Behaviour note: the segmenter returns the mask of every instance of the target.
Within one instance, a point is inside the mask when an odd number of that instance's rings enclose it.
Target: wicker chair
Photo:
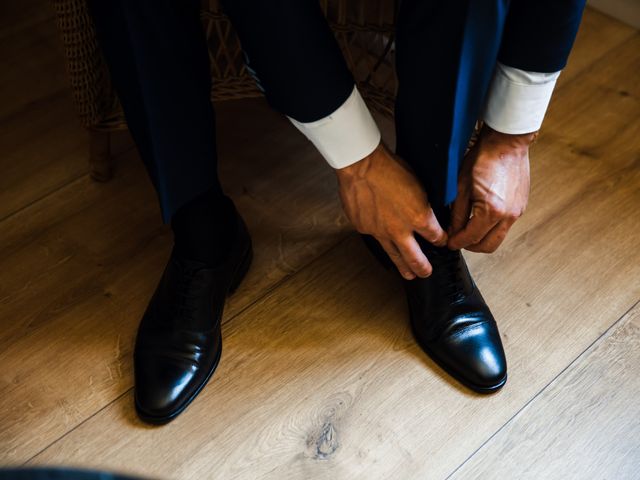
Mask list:
[[[89,157],[92,178],[99,181],[106,181],[112,177],[112,161],[110,148],[112,131],[126,129],[126,123],[116,95],[110,84],[108,72],[100,51],[85,0],[51,0],[57,16],[57,22],[63,41],[74,102],[82,123],[90,132],[90,148]],[[318,0],[334,32],[364,98],[372,109],[385,115],[392,116],[396,86],[393,55],[393,34],[397,0]],[[229,21],[221,11],[218,0],[203,0],[201,14],[209,48],[211,71],[213,82],[212,99],[217,101],[255,97],[261,95],[244,64],[241,47]]]

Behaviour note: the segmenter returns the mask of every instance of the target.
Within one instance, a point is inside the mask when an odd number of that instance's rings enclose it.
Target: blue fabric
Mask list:
[[[586,0],[512,0],[505,26],[499,59],[502,63],[528,71],[543,72],[556,72],[564,68],[575,39],[585,6]]]
[[[448,153],[448,172],[444,194],[443,202],[448,205],[455,199],[457,192],[457,172],[477,120],[478,120],[493,73],[493,67],[496,63],[509,4],[509,0],[472,0],[468,6],[460,55],[453,107],[453,122],[451,126],[451,136]]]
[[[179,208],[205,192],[213,191],[222,199],[222,189],[218,177],[214,111],[210,102],[211,79],[206,41],[199,16],[200,0],[88,0],[100,44],[110,71],[113,84],[121,101],[130,130],[155,187],[161,207],[164,221],[168,222]],[[225,11],[232,21],[251,66],[271,106],[283,113],[302,122],[311,122],[327,116],[341,105],[352,93],[354,81],[317,0],[224,0]]]
[[[485,102],[488,89],[497,61],[524,70],[540,72],[555,72],[564,67],[575,38],[585,4],[584,0],[472,0],[449,2],[421,0],[402,0],[397,24],[396,63],[399,85],[396,107],[396,123],[397,153],[411,166],[426,188],[431,203],[437,205],[450,204],[456,198],[458,172],[467,145]]]
[[[396,108],[397,151],[412,167],[427,190],[432,203],[450,203],[456,197],[458,169],[471,133],[482,107],[497,58],[507,65],[533,71],[556,71],[564,67],[581,18],[585,0],[401,0],[397,26],[396,59],[399,87]],[[207,50],[198,15],[199,0],[170,0],[162,3],[151,0],[89,0],[100,42],[133,136],[156,189],[165,221],[169,220],[177,209],[205,191],[215,190],[222,197],[216,166],[215,116],[209,100],[210,80]],[[228,0],[223,1],[268,99],[275,108],[301,121],[315,121],[336,109],[350,95],[354,82],[315,0]]]

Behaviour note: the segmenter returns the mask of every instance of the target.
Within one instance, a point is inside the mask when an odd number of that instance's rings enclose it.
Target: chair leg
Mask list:
[[[89,153],[90,175],[92,179],[101,182],[105,182],[111,179],[113,175],[113,160],[111,152],[111,132],[107,131],[91,129],[89,132],[90,138]]]

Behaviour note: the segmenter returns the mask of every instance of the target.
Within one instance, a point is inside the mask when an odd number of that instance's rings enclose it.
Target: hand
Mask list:
[[[447,235],[439,224],[428,202],[426,193],[412,172],[400,159],[389,152],[382,143],[370,155],[348,167],[336,170],[338,179],[340,196],[347,216],[359,232],[372,235],[377,239],[396,266],[403,277],[411,281],[415,276],[426,277],[431,274],[432,268],[414,236],[414,231],[433,244],[444,247],[447,240]]]
[[[502,134],[486,126],[481,131],[478,141],[464,158],[458,184],[458,195],[453,205],[448,247],[455,250],[463,248],[475,252],[492,253],[499,247],[513,223],[524,213],[528,200],[530,182],[529,161],[529,146],[537,135],[537,132],[520,135]]]

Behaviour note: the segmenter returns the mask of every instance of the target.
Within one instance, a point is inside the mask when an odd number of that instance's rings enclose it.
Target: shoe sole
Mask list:
[[[443,363],[439,361],[437,357],[429,347],[427,347],[417,334],[414,326],[414,322],[410,320],[411,328],[413,336],[416,342],[429,357],[433,361],[452,378],[466,387],[477,393],[484,394],[489,394],[494,393],[501,389],[507,382],[508,374],[505,373],[504,377],[496,384],[488,387],[477,385],[460,376]]]
[[[220,333],[219,340],[220,348],[212,366],[205,379],[196,389],[183,405],[169,415],[159,416],[150,415],[141,410],[136,400],[135,403],[136,411],[140,419],[147,423],[155,425],[163,425],[168,423],[181,414],[193,401],[199,394],[211,378],[216,370],[220,360],[222,352],[222,336]],[[249,247],[241,263],[237,268],[227,291],[227,297],[231,296],[237,289],[246,275],[249,269],[253,259],[253,252],[251,243],[249,243]]]

